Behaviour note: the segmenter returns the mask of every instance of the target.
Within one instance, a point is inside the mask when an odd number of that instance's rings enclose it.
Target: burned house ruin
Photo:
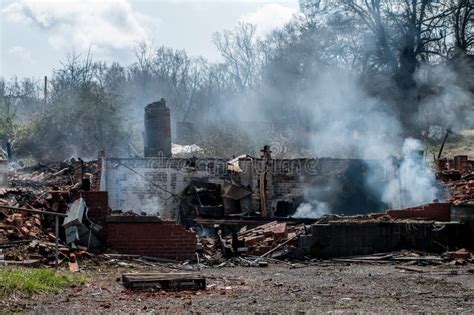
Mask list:
[[[295,215],[299,206],[305,203],[312,204],[315,200],[333,213],[344,214],[375,212],[387,209],[387,205],[382,202],[381,195],[371,187],[382,186],[393,177],[394,171],[390,164],[384,161],[372,160],[326,158],[312,159],[272,159],[270,146],[265,146],[260,157],[245,155],[230,160],[214,158],[176,158],[171,156],[170,114],[164,100],[161,101],[147,105],[145,109],[144,158],[121,158],[107,157],[102,160],[101,190],[108,191],[110,207],[115,210],[132,210],[138,213],[157,214],[166,219],[176,219],[180,210],[189,198],[189,194],[195,194],[202,209],[206,206],[205,199],[213,199],[212,206],[220,205],[214,215],[219,216],[235,215],[273,217],[289,217]],[[371,183],[365,181],[370,171]],[[208,208],[207,215],[211,215]]]

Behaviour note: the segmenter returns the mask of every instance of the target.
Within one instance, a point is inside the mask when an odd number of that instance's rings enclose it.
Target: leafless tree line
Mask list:
[[[423,66],[456,65],[468,63],[472,66],[473,41],[473,4],[471,0],[301,0],[300,6],[304,16],[295,16],[291,22],[262,38],[257,36],[255,25],[240,24],[234,29],[215,33],[212,39],[222,58],[218,63],[189,56],[185,51],[159,47],[143,42],[136,44],[134,63],[126,67],[116,63],[108,64],[93,60],[89,53],[77,54],[71,53],[49,79],[47,100],[43,99],[43,83],[30,79],[2,79],[0,86],[0,138],[2,143],[10,142],[14,144],[19,155],[31,155],[38,158],[65,158],[72,155],[94,156],[101,149],[115,154],[126,154],[130,144],[140,149],[143,106],[162,97],[167,99],[174,121],[206,122],[218,120],[234,122],[237,128],[240,120],[268,121],[275,137],[291,138],[291,130],[304,131],[311,128],[302,107],[308,100],[305,92],[321,74],[335,68],[357,74],[368,93],[389,99],[395,106],[405,127],[411,131],[420,128],[414,121],[423,93],[434,93],[419,84],[416,78],[417,71]],[[232,143],[232,134],[220,131],[211,136],[214,124],[208,124],[205,135],[199,138],[202,146],[212,146],[208,139],[212,139],[213,154],[220,154],[215,143],[220,134],[226,134],[225,142]],[[467,81],[467,86],[472,93],[473,85]],[[293,142],[296,147],[300,145],[296,136]]]

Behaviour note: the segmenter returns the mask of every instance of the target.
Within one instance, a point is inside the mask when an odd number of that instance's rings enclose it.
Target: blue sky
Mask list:
[[[233,28],[241,21],[256,24],[259,35],[263,36],[270,31],[288,21],[294,14],[298,14],[298,0],[269,1],[259,0],[233,1],[216,0],[212,1],[170,0],[165,1],[123,0],[106,1],[58,0],[47,1],[43,0],[0,0],[0,76],[7,78],[14,76],[39,78],[45,75],[51,75],[52,70],[60,66],[60,62],[65,59],[68,51],[87,52],[90,46],[94,58],[110,62],[117,61],[126,65],[134,61],[133,47],[136,43],[143,40],[158,46],[162,45],[179,49],[184,49],[193,56],[203,56],[212,60],[219,60],[219,55],[212,43],[211,37],[214,32]]]

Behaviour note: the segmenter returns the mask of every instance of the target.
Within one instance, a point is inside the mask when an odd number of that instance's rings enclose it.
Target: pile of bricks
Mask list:
[[[238,239],[243,242],[246,249],[246,253],[259,256],[264,254],[283,243],[285,243],[290,246],[298,246],[298,240],[296,236],[300,234],[304,229],[304,224],[294,225],[289,225],[286,223],[279,223],[276,221],[272,221],[272,222],[265,224],[253,229],[242,231],[239,235]],[[231,242],[231,239],[227,239],[226,242]]]
[[[450,190],[450,197],[449,201],[456,205],[462,204],[470,201],[474,201],[474,179],[469,180],[462,180],[454,181],[447,184]]]
[[[39,214],[19,213],[14,213],[10,215],[7,215],[0,226],[0,232],[3,236],[2,238],[11,240],[29,238],[37,239],[45,236],[42,226],[41,216]]]
[[[0,187],[0,220],[0,260],[31,261],[49,264],[55,264],[55,243],[56,239],[54,231],[55,223],[54,215],[28,212],[26,209],[59,213],[66,213],[71,203],[81,196],[85,199],[89,209],[88,216],[101,225],[105,220],[105,215],[109,213],[107,192],[93,191],[98,189],[100,174],[100,161],[85,162],[83,168],[80,162],[71,161],[37,165],[9,172],[8,181],[4,187]],[[87,257],[90,255],[78,245],[74,250],[65,246],[60,245],[59,262],[63,261],[76,262],[77,257]],[[81,180],[84,176],[92,180],[91,191],[81,191]],[[60,235],[64,235],[62,225],[63,219],[59,218]],[[59,244],[64,244],[60,238]]]
[[[0,252],[1,260],[8,261],[23,261],[29,264],[45,264],[51,266],[55,266],[55,244],[56,238],[52,228],[44,228],[41,215],[24,212],[9,214],[5,214],[7,210],[1,210],[0,216],[4,216],[3,223],[0,223]],[[78,246],[73,250],[62,245],[59,248],[59,263],[65,261],[74,261],[79,257],[85,257],[90,258],[91,254],[87,252],[85,247]]]

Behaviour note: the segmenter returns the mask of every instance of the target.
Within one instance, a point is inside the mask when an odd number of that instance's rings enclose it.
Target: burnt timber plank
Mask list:
[[[206,282],[204,277],[197,273],[129,273],[122,275],[122,281],[125,287],[132,289],[142,289],[156,287],[166,290],[170,290],[174,291],[179,290],[197,290],[206,288]]]

